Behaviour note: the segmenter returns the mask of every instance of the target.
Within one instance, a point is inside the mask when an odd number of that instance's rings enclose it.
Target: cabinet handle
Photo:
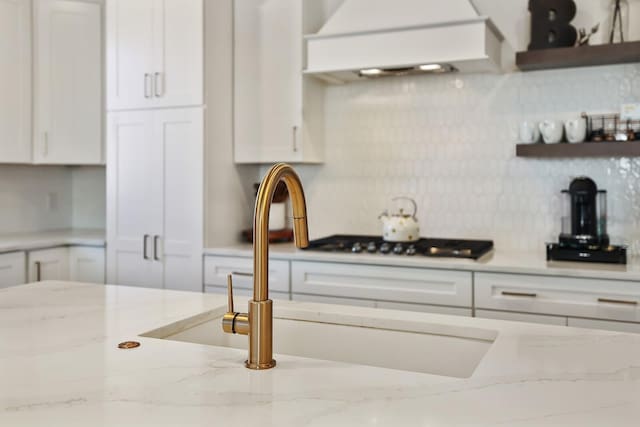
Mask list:
[[[154,93],[157,98],[162,97],[164,94],[164,79],[162,86],[159,83],[163,73],[157,72],[155,73],[154,74]],[[159,88],[162,87],[162,89],[160,92]]]
[[[49,140],[49,134],[48,132],[44,132],[43,137],[43,147],[42,151],[43,157],[44,157],[48,156]]]
[[[536,293],[525,293],[517,292],[503,291],[500,293],[504,296],[521,297],[534,298],[538,297]]]
[[[151,81],[151,76],[149,73],[145,73],[144,76],[144,95],[146,99],[151,98],[151,89],[150,87],[152,82]]]
[[[248,277],[252,277],[254,276],[253,273],[240,272],[234,271],[230,273],[232,274],[230,275],[235,276]]]
[[[294,154],[298,152],[297,140],[297,136],[298,126],[293,126],[292,131],[293,150]]]
[[[36,273],[36,282],[40,282],[41,280],[41,262],[39,261],[37,261],[33,264],[35,265]]]
[[[155,261],[159,261],[161,260],[158,256],[158,242],[160,237],[159,235],[155,235],[154,238],[153,247],[154,255],[154,259]]]
[[[147,243],[148,239],[150,236],[145,234],[143,237],[143,256],[144,260],[148,260],[150,259],[147,254]]]
[[[625,300],[620,300],[605,298],[598,298],[598,302],[601,303],[619,304],[622,305],[637,306],[639,302],[635,301]]]

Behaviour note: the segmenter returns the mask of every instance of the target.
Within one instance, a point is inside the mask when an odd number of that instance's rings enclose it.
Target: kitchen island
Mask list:
[[[398,311],[274,301],[274,310],[291,307],[312,317],[357,318],[382,325],[400,322],[430,324],[437,330],[479,330],[491,332],[494,340],[469,378],[458,378],[278,354],[278,346],[274,348],[279,366],[269,371],[249,371],[242,365],[247,351],[147,337],[151,331],[171,325],[176,333],[185,319],[222,309],[227,302],[225,296],[61,282],[44,282],[0,290],[0,426],[178,426],[257,425],[289,426],[418,425],[423,426],[480,425],[537,426],[637,426],[640,415],[640,336],[627,334]],[[118,349],[119,342],[137,340],[142,346],[128,350]],[[325,346],[336,345],[328,339]]]

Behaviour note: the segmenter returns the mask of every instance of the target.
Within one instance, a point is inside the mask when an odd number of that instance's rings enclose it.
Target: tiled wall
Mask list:
[[[634,254],[640,253],[640,159],[598,159],[538,160],[515,158],[518,123],[524,119],[565,118],[578,116],[580,112],[615,112],[623,102],[640,101],[640,65],[632,65],[497,75],[455,75],[390,78],[327,88],[326,163],[320,166],[297,166],[306,187],[310,214],[310,233],[315,237],[341,232],[378,234],[380,229],[377,215],[388,206],[392,197],[402,195],[414,197],[419,206],[418,215],[423,235],[495,239],[498,249],[519,251],[543,251],[543,242],[556,239],[560,226],[560,190],[568,186],[571,176],[588,175],[609,192],[610,232],[613,241],[630,244]]]

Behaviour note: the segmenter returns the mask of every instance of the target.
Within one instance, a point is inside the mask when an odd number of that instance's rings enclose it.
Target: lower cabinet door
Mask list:
[[[567,326],[567,318],[560,316],[552,316],[523,313],[501,311],[481,310],[476,310],[475,317],[488,319],[503,320],[551,325],[563,326]]]
[[[593,329],[597,329],[620,332],[635,333],[640,333],[640,323],[621,322],[600,320],[588,319],[574,318],[570,317],[568,320],[568,326],[572,327]]]
[[[29,282],[36,282],[54,280],[69,280],[69,248],[65,247],[56,248],[33,251],[28,253],[28,278]]]
[[[69,248],[69,272],[70,280],[80,282],[101,284],[105,284],[105,251],[103,248],[89,247],[82,247],[78,246]]]
[[[204,265],[204,280],[205,286],[217,286],[226,288],[227,284],[227,276],[233,273],[233,283],[234,291],[244,289],[253,290],[253,258],[217,256],[205,256]],[[269,260],[269,291],[270,295],[277,292],[289,294],[290,289],[289,262],[282,260]]]
[[[292,301],[306,302],[327,304],[340,305],[354,306],[369,307],[373,308],[376,306],[376,302],[372,300],[349,298],[344,298],[321,296],[316,295],[296,294],[292,294]]]
[[[18,285],[27,283],[26,270],[26,254],[23,252],[13,252],[15,253],[0,254],[0,288],[4,288]]]

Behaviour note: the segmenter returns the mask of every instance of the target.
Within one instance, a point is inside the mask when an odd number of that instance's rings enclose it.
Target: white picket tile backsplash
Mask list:
[[[518,123],[524,120],[577,117],[582,112],[617,112],[621,103],[640,101],[640,65],[626,65],[578,69],[495,75],[468,75],[460,74],[383,79],[326,88],[326,163],[320,166],[298,166],[307,193],[311,236],[317,237],[333,233],[379,233],[378,214],[386,208],[393,196],[404,195],[416,198],[422,235],[494,239],[497,247],[504,250],[543,251],[545,241],[555,240],[560,228],[560,191],[569,185],[571,177],[588,174],[609,194],[609,224],[612,241],[630,244],[632,253],[640,254],[640,158],[547,160],[515,158]]]

